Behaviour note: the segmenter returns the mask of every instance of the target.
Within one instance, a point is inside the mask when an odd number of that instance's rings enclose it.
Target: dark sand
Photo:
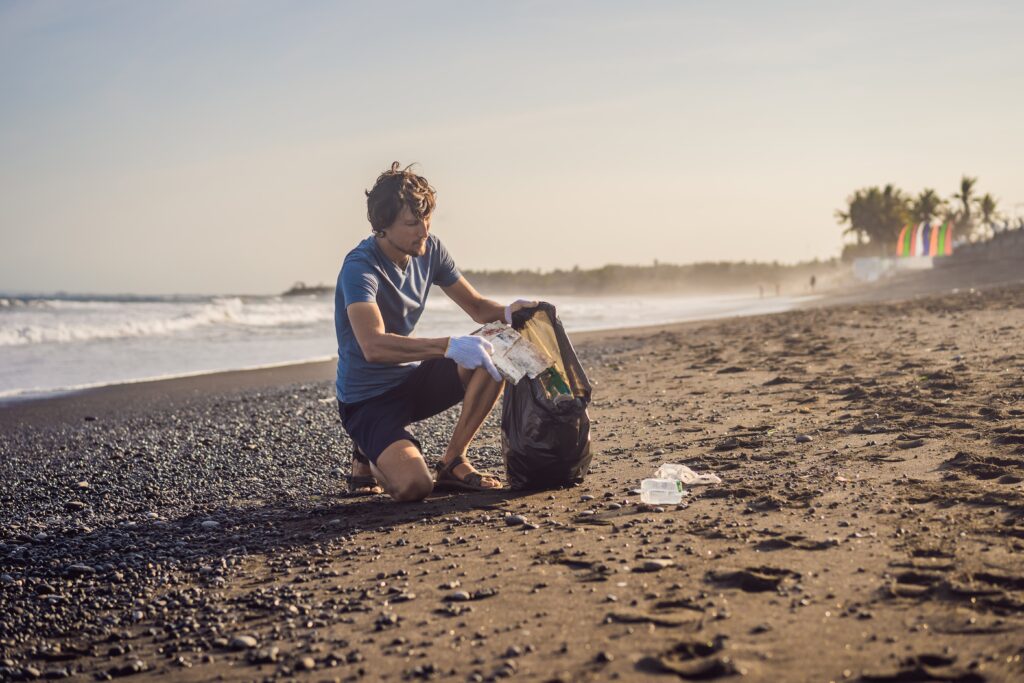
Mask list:
[[[879,303],[843,304],[776,315],[575,336],[579,353],[594,382],[594,470],[583,486],[538,493],[437,494],[423,504],[397,505],[380,498],[344,498],[339,468],[347,467],[349,446],[332,403],[332,363],[122,386],[0,408],[0,679],[43,675],[162,677],[178,680],[301,678],[305,680],[712,680],[741,674],[753,681],[1005,681],[1024,680],[1024,286],[1014,285]],[[694,489],[683,507],[644,508],[630,492],[663,461],[721,475],[723,484]],[[430,460],[440,453],[457,413],[449,412],[417,427]],[[497,409],[478,438],[477,463],[501,472]]]

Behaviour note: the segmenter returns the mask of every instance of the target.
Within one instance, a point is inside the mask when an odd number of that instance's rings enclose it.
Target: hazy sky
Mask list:
[[[913,193],[928,185],[948,197],[964,172],[979,176],[980,192],[993,192],[1008,213],[1024,214],[1024,4],[1017,2],[396,2],[196,2],[0,0],[0,292],[260,293],[281,291],[296,280],[333,282],[344,254],[368,233],[363,192],[391,161],[415,162],[440,193],[434,228],[463,269],[589,267],[610,263],[690,262],[708,260],[797,260],[838,255],[841,235],[832,214],[855,187],[892,182]]]

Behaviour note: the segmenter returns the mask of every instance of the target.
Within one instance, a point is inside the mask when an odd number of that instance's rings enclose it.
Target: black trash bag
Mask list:
[[[535,308],[525,308],[513,314],[512,326],[527,339],[541,347],[559,361],[561,379],[550,376],[524,377],[515,386],[507,381],[504,392],[502,415],[502,450],[508,484],[513,490],[557,488],[582,482],[588,471],[591,460],[590,441],[590,422],[587,410],[591,397],[592,388],[552,304],[543,302]]]

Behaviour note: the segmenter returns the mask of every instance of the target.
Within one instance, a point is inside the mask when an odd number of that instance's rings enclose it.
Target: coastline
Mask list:
[[[333,377],[336,359],[277,363],[253,368],[220,370],[59,390],[52,392],[18,394],[0,397],[0,428],[26,419],[35,424],[51,419],[82,419],[87,415],[130,409],[162,400],[178,400],[208,393],[220,393],[276,386],[280,384],[325,381]],[[1024,274],[1018,272],[1014,263],[1000,263],[996,267],[979,268],[974,264],[961,268],[910,273],[871,284],[853,283],[818,293],[802,296],[797,305],[784,311],[737,315],[723,314],[676,322],[587,330],[571,333],[575,345],[617,336],[660,331],[671,331],[706,322],[777,315],[787,312],[866,303],[894,302],[945,293],[953,294],[965,289],[1007,286],[1024,283]]]
[[[294,376],[293,383],[332,378],[337,358],[333,357],[275,363],[253,367],[205,371],[170,376],[65,388],[48,391],[27,391],[0,396],[0,427],[14,415],[41,414],[46,410],[40,405],[52,402],[60,409],[79,401],[84,407],[96,402],[98,411],[108,410],[116,403],[118,394],[124,393],[123,405],[129,407],[152,392],[159,392],[170,398],[193,396],[206,392],[217,392],[231,391],[236,385],[239,390],[272,386],[289,382],[289,377]],[[678,326],[716,320],[774,314],[796,309],[819,296],[805,296],[798,299],[795,306],[788,306],[778,311],[735,314],[731,312],[717,313],[680,321],[654,323],[645,325],[587,329],[572,334],[573,339],[581,342],[627,332]],[[28,404],[37,404],[34,410],[26,411],[19,408]]]

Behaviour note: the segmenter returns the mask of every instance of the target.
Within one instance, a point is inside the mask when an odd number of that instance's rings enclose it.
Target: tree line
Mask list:
[[[894,254],[899,235],[904,226],[929,221],[949,222],[957,239],[965,238],[975,241],[988,238],[997,230],[997,222],[1005,219],[998,209],[998,202],[990,193],[980,194],[976,188],[978,178],[964,175],[960,180],[959,190],[944,198],[931,188],[925,188],[916,195],[909,194],[891,184],[881,187],[875,186],[858,189],[847,199],[845,208],[836,211],[837,222],[845,227],[843,236],[852,236],[855,242],[844,247],[843,259],[861,256],[888,256]]]
[[[717,292],[736,292],[749,293],[760,288],[763,294],[786,293],[803,290],[811,276],[821,277],[835,272],[840,267],[837,260],[822,261],[818,259],[791,265],[755,262],[709,262],[681,265],[660,263],[656,260],[650,266],[614,264],[592,269],[574,268],[570,270],[556,269],[551,271],[531,270],[463,271],[467,278],[478,290],[490,292],[542,292],[554,294],[576,294],[621,295],[641,293],[680,293],[703,294]]]
[[[644,293],[687,294],[735,293],[750,294],[760,290],[762,296],[803,293],[812,277],[819,281],[840,272],[841,264],[837,258],[826,260],[817,259],[789,265],[777,262],[706,262],[682,265],[662,263],[655,259],[651,265],[625,265],[613,264],[591,269],[572,268],[543,271],[538,269],[500,270],[463,270],[464,275],[478,290],[490,293],[530,293],[594,295],[623,295]],[[334,286],[324,284],[314,285],[296,282],[283,296],[324,295],[334,292]]]

